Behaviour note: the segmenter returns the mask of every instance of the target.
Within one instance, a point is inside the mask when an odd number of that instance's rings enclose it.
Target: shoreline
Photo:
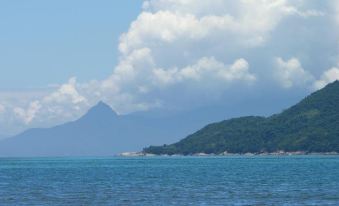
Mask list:
[[[339,155],[339,153],[337,152],[310,152],[298,151],[292,152],[276,151],[278,152],[266,153],[268,152],[258,153],[230,153],[226,152],[219,154],[214,154],[198,153],[186,155],[182,154],[174,154],[170,155],[166,154],[160,154],[160,155],[148,153],[138,152],[127,152],[121,153],[115,156],[124,157],[217,157],[238,156],[249,156],[247,157],[254,156],[310,156],[314,155],[331,156],[335,156]]]

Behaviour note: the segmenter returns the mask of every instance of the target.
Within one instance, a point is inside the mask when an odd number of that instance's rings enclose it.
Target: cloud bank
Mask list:
[[[216,0],[212,1],[198,0],[148,0],[143,3],[142,13],[131,24],[127,32],[121,35],[118,47],[120,52],[119,62],[110,76],[102,80],[94,80],[90,82],[78,83],[74,77],[66,83],[38,98],[17,105],[9,101],[1,101],[0,115],[9,110],[15,120],[27,125],[71,119],[77,117],[98,101],[102,100],[108,102],[119,114],[162,107],[173,108],[201,106],[224,101],[228,102],[238,95],[238,89],[249,93],[272,92],[276,93],[286,90],[300,89],[306,94],[314,89],[318,89],[339,78],[337,65],[338,61],[338,45],[337,25],[339,9],[333,9],[333,1],[275,0]],[[327,29],[332,32],[323,32],[322,29]],[[334,8],[339,8],[337,0]]]

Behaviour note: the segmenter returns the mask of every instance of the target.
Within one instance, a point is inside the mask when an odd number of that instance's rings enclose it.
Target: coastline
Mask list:
[[[226,152],[219,154],[214,154],[198,153],[186,155],[182,154],[171,154],[173,155],[163,154],[159,155],[155,154],[139,152],[126,152],[118,154],[117,156],[122,157],[186,157],[184,156],[191,157],[212,157],[217,156],[215,157],[236,156],[308,156],[317,155],[330,156],[334,156],[339,155],[339,153],[337,152],[311,152],[299,151],[289,152],[281,151],[277,151],[275,152],[270,152],[272,153],[267,152],[257,153],[249,153],[251,152],[245,153],[230,153]]]

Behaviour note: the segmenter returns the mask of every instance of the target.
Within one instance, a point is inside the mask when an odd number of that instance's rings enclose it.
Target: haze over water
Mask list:
[[[339,157],[335,156],[267,156],[261,157],[232,156],[228,157],[169,157],[125,158],[116,157],[104,158],[21,158],[0,159],[0,205],[337,205],[339,201],[339,180],[337,176],[339,172]]]

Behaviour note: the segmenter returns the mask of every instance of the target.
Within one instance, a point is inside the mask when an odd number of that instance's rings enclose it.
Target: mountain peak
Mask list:
[[[110,118],[115,118],[118,116],[116,112],[107,104],[102,101],[99,101],[96,105],[89,109],[87,113],[82,117],[85,118],[92,118],[90,119],[97,118],[105,119]]]
[[[94,107],[93,105],[93,109],[95,107],[101,107],[110,108],[108,109],[112,110],[110,106],[104,102],[103,101],[99,101]]]
[[[99,101],[96,105],[91,108],[90,110],[94,110],[107,112],[114,113],[116,116],[117,114],[109,105],[102,101]]]

